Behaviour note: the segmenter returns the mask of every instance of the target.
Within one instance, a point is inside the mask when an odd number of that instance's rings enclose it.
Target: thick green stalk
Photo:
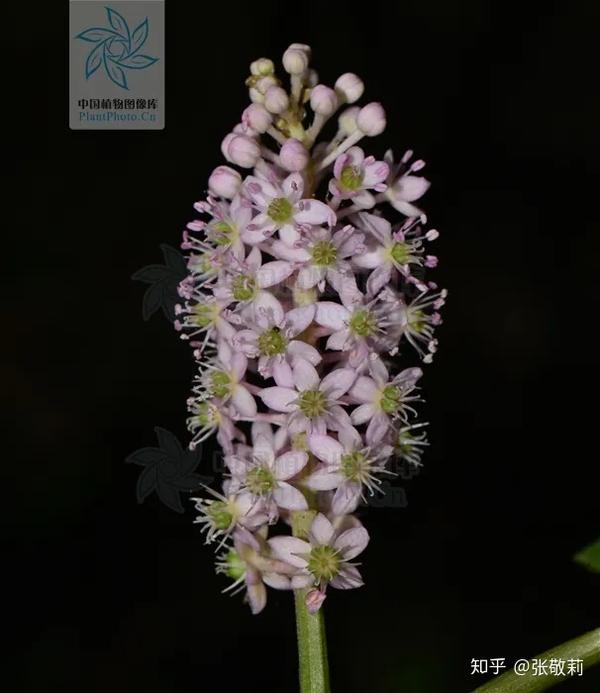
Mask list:
[[[310,614],[305,604],[306,594],[311,588],[294,591],[296,617],[300,688],[301,693],[330,693],[329,676],[325,628],[322,608],[315,614]]]
[[[306,606],[306,596],[311,587],[294,591],[299,669],[300,693],[330,693],[329,673],[325,627],[322,607],[316,614],[310,614]],[[309,528],[316,514],[314,510],[298,511],[293,513],[292,522],[293,534],[301,538],[306,538]]]
[[[532,665],[524,675],[518,675],[512,670],[476,689],[473,693],[533,693],[545,690],[573,676],[535,675]],[[557,660],[567,660],[571,659],[582,660],[583,670],[600,662],[600,627],[574,639],[553,648],[533,658],[537,660],[549,660],[553,658]]]

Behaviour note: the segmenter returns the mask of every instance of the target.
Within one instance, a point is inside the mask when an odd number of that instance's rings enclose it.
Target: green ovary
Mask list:
[[[357,450],[341,456],[341,468],[342,472],[347,479],[351,481],[361,481],[369,464],[365,455]]]
[[[210,378],[211,389],[215,396],[222,398],[228,395],[230,391],[231,379],[227,373],[223,371],[212,371]]]
[[[376,321],[373,315],[366,309],[358,309],[353,314],[349,322],[349,329],[355,334],[361,337],[367,337],[373,335],[376,329]]]
[[[260,496],[269,494],[275,489],[275,478],[272,472],[268,467],[262,466],[258,466],[249,471],[246,478],[246,484],[248,489],[252,494]]]
[[[325,394],[319,390],[306,390],[299,395],[299,409],[307,418],[315,418],[324,414],[327,408],[327,399]]]
[[[337,249],[331,241],[321,241],[316,243],[312,250],[312,257],[315,265],[325,267],[333,265],[336,261],[337,257]]]
[[[207,327],[213,323],[215,318],[215,307],[208,304],[200,304],[200,303],[192,308],[191,322],[198,327]]]
[[[207,402],[202,402],[197,406],[195,415],[193,418],[199,427],[213,426],[216,421],[217,415],[217,410]]]
[[[352,191],[359,189],[363,181],[363,175],[360,169],[357,167],[349,165],[343,168],[339,179],[342,186],[346,189]]]
[[[308,565],[308,570],[319,580],[329,581],[337,575],[339,571],[339,552],[331,546],[318,546],[311,549]]]
[[[256,285],[255,280],[251,277],[243,275],[236,275],[232,281],[232,293],[235,300],[242,301],[247,301],[253,298],[256,292]]]
[[[411,331],[416,333],[420,333],[423,329],[426,323],[426,315],[423,311],[419,310],[414,310],[409,313],[408,320],[408,326]]]
[[[210,225],[210,229],[208,235],[212,241],[221,246],[228,245],[232,242],[235,232],[235,228],[231,225],[224,221],[219,221]]]
[[[232,524],[234,518],[229,508],[228,504],[222,501],[216,501],[208,506],[206,513],[215,529],[220,530],[227,530]]]
[[[397,242],[393,246],[390,252],[391,256],[398,264],[403,265],[408,264],[410,257],[410,246],[405,243]]]
[[[286,352],[287,340],[278,328],[274,327],[260,334],[258,341],[258,346],[260,353],[266,356],[272,356]]]
[[[235,550],[231,549],[227,554],[223,561],[224,565],[222,571],[224,573],[233,580],[237,580],[243,577],[247,571],[244,563],[237,552]]]
[[[268,205],[267,214],[275,223],[282,225],[291,220],[293,207],[291,203],[285,198],[276,198]]]
[[[391,385],[386,387],[385,387],[382,393],[380,403],[381,409],[388,414],[392,414],[398,411],[402,400],[402,393],[398,387]]]

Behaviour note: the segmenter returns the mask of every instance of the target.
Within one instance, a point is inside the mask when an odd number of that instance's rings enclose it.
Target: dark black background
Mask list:
[[[349,69],[366,79],[368,100],[382,100],[388,113],[389,130],[372,144],[374,153],[411,147],[427,161],[432,188],[425,201],[432,224],[441,230],[439,281],[450,289],[438,357],[424,377],[432,439],[424,472],[406,485],[409,507],[399,510],[373,509],[363,516],[373,538],[362,563],[367,586],[351,593],[332,593],[325,603],[334,691],[467,692],[485,679],[469,675],[471,658],[525,658],[598,625],[598,578],[572,562],[573,552],[599,535],[596,410],[598,275],[598,134],[597,39],[600,10],[593,2],[366,2],[353,9],[341,3],[191,3],[167,2],[167,128],[162,132],[71,132],[67,127],[66,2],[39,15],[39,25],[10,35],[14,61],[8,64],[24,107],[6,141],[17,154],[6,173],[18,182],[17,219],[5,232],[24,246],[8,271],[16,290],[5,328],[16,341],[15,361],[3,373],[16,395],[19,456],[6,458],[6,473],[18,486],[6,496],[12,529],[4,595],[11,615],[4,628],[19,655],[7,691],[114,691],[295,691],[294,612],[289,594],[270,592],[267,611],[255,618],[239,600],[218,593],[225,583],[213,573],[211,551],[202,544],[191,507],[178,516],[152,498],[139,507],[135,500],[136,469],[123,461],[135,448],[156,444],[152,428],[159,424],[185,440],[185,401],[192,372],[190,354],[159,313],[145,324],[140,313],[144,286],[129,279],[141,266],[161,261],[159,243],[175,245],[212,168],[221,162],[220,142],[248,101],[243,83],[249,61],[264,54],[277,60],[290,41],[310,42],[316,67],[326,85]],[[599,691],[600,671],[590,671],[561,690]],[[19,78],[36,65],[35,82]]]

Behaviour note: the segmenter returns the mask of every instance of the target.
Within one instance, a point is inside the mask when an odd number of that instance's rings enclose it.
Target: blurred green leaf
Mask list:
[[[575,554],[574,559],[577,563],[594,572],[600,573],[600,538],[593,542]]]

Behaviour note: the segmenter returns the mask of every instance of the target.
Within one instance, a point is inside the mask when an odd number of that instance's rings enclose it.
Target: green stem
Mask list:
[[[535,675],[532,665],[524,675],[518,675],[512,670],[476,689],[473,693],[532,693],[545,690],[561,682],[571,676],[541,675]],[[600,627],[585,634],[553,648],[533,658],[537,660],[549,660],[553,658],[557,660],[567,660],[571,659],[582,660],[583,670],[600,662]]]
[[[329,676],[325,627],[322,608],[315,614],[310,614],[305,604],[306,594],[311,588],[294,591],[297,632],[300,688],[301,693],[330,693]]]
[[[322,607],[314,614],[310,614],[306,606],[306,595],[312,588],[310,587],[294,591],[299,669],[300,693],[330,693],[329,674],[325,626]],[[306,511],[295,511],[292,515],[292,528],[294,536],[305,538],[316,513],[313,509]]]

